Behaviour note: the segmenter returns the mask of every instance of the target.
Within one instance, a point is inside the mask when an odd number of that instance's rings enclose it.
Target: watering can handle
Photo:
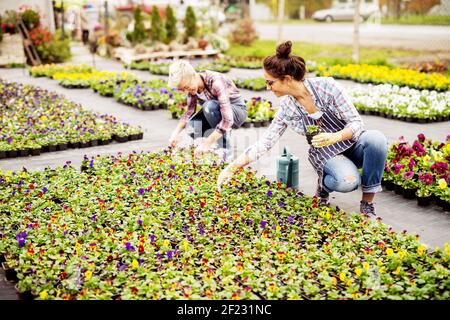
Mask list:
[[[289,151],[288,147],[286,146],[285,145],[283,152],[283,156],[286,156],[290,159],[292,155]]]
[[[288,171],[287,184],[286,182],[287,186],[287,187],[291,187],[292,185],[292,173],[293,161],[291,158],[288,165]]]

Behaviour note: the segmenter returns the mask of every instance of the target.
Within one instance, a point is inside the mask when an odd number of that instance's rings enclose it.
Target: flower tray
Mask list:
[[[7,262],[5,261],[6,262],[2,262],[2,267],[4,270],[6,279],[9,281],[16,282],[18,281],[17,274],[16,270],[15,270],[9,266]]]

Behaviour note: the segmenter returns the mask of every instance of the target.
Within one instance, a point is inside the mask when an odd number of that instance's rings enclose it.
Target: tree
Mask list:
[[[175,16],[174,12],[171,6],[169,4],[166,9],[166,20],[165,24],[166,32],[166,42],[168,43],[176,39],[177,35],[177,30],[176,28],[177,20]]]
[[[141,43],[145,40],[147,36],[145,31],[145,27],[142,18],[142,13],[140,7],[136,7],[134,11],[134,28],[132,32],[128,34],[127,35],[127,39],[133,44]]]
[[[196,33],[196,17],[193,8],[190,6],[188,6],[186,12],[185,21],[184,19],[185,33],[185,40],[186,42],[189,37],[195,37]]]
[[[164,38],[164,30],[163,28],[161,16],[160,16],[158,7],[154,6],[152,7],[151,18],[151,36],[153,41],[162,41]]]

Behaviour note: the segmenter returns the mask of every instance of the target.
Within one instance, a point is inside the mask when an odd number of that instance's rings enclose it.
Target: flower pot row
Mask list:
[[[138,102],[134,103],[129,103],[119,98],[118,101],[119,102],[127,106],[130,106],[140,110],[149,111],[155,110],[166,109],[168,108],[166,104],[151,105],[139,104]]]
[[[38,149],[37,148],[33,149],[29,148],[22,150],[0,151],[0,159],[21,157],[32,156],[37,156],[41,154],[41,153],[67,150],[69,148],[75,149],[80,148],[85,148],[106,145],[110,143],[114,140],[120,143],[130,141],[143,139],[143,133],[137,133],[124,136],[115,135],[110,139],[96,139],[88,141],[78,142],[73,142],[51,145],[44,146]]]
[[[428,206],[434,202],[437,206],[441,207],[445,211],[450,212],[450,202],[445,201],[436,196],[432,195],[425,197],[420,197],[416,195],[417,189],[408,189],[391,181],[387,180],[383,180],[382,183],[386,190],[393,191],[397,194],[402,196],[406,199],[417,199],[417,204],[420,206]]]
[[[265,120],[263,121],[258,121],[244,122],[242,126],[244,128],[248,128],[252,127],[256,128],[261,127],[266,127],[270,125],[271,121],[269,120]]]
[[[439,116],[435,118],[420,118],[408,116],[401,116],[395,115],[381,111],[369,110],[360,110],[362,109],[358,110],[360,114],[365,115],[373,115],[383,117],[388,119],[392,119],[413,123],[429,123],[440,122],[449,121],[450,119],[450,115],[443,116]]]

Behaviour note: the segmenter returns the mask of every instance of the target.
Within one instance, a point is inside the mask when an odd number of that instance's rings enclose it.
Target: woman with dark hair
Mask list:
[[[387,152],[387,140],[381,132],[374,130],[364,130],[363,121],[342,87],[331,77],[321,77],[305,79],[306,67],[304,59],[298,56],[290,54],[292,43],[288,41],[277,46],[276,54],[265,58],[263,65],[267,88],[272,90],[277,97],[282,97],[280,108],[270,126],[260,140],[250,147],[239,157],[225,168],[220,175],[217,182],[219,190],[223,184],[227,182],[237,170],[255,160],[272,148],[288,127],[300,134],[305,135],[307,126],[312,125],[320,127],[321,133],[312,138],[312,145],[309,150],[309,160],[318,175],[318,184],[316,196],[320,198],[321,204],[329,205],[329,193],[333,191],[344,192],[350,192],[362,185],[362,199],[360,203],[360,212],[371,219],[375,218],[375,211],[373,201],[375,194],[382,191],[381,183]],[[357,169],[362,167],[362,177]]]

